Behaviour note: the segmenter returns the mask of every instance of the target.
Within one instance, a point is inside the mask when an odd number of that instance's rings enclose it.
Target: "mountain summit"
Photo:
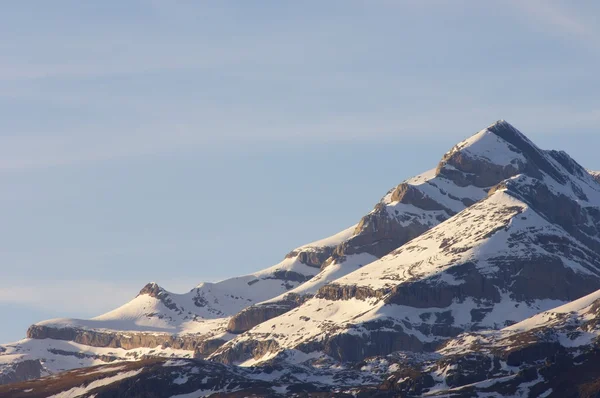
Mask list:
[[[173,294],[150,282],[132,301],[115,310],[90,320],[56,319],[32,325],[25,340],[0,347],[0,382],[15,382],[82,367],[152,357],[189,358],[191,362],[181,362],[178,372],[195,381],[192,372],[210,378],[223,371],[239,390],[285,393],[299,387],[320,391],[369,385],[399,393],[410,387],[414,393],[466,386],[474,380],[460,379],[443,364],[475,374],[478,382],[496,376],[475,372],[465,357],[482,355],[474,343],[459,351],[460,341],[485,343],[487,357],[505,378],[526,368],[511,367],[501,345],[534,319],[548,319],[554,308],[576,302],[587,295],[594,297],[600,287],[600,175],[585,169],[563,151],[544,151],[506,121],[500,120],[451,148],[433,169],[394,186],[359,222],[333,236],[292,250],[281,263],[253,274],[214,283],[202,283],[186,294]],[[413,370],[409,379],[422,381],[409,387],[391,363]],[[217,392],[217,385],[204,385],[199,377],[195,386]],[[556,323],[536,321],[535,325],[550,331]],[[175,388],[175,379],[163,374],[165,384]],[[142,372],[140,366],[129,364],[132,372]],[[563,339],[556,343],[562,347],[572,344]],[[596,312],[586,309],[574,318]],[[191,358],[210,360],[196,363]],[[276,368],[279,376],[269,376]]]

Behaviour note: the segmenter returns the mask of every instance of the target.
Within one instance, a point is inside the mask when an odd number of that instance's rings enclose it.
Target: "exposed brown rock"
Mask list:
[[[389,291],[380,289],[373,289],[364,286],[348,285],[341,285],[334,282],[320,288],[316,295],[317,298],[323,298],[329,300],[348,300],[354,298],[361,300],[372,298],[382,299]]]
[[[466,186],[471,185],[484,188],[493,186],[506,179],[516,175],[524,171],[526,165],[520,164],[509,165],[505,166],[497,165],[479,158],[473,158],[462,152],[458,151],[446,154],[438,166],[436,174],[447,178],[460,186]],[[444,167],[448,165],[453,167]]]
[[[0,385],[20,382],[22,381],[36,379],[40,377],[43,370],[43,367],[39,360],[27,360],[19,362],[10,365],[10,369],[5,369],[0,375]]]
[[[211,358],[211,360],[225,364],[232,364],[241,359],[255,358],[259,358],[270,352],[274,352],[279,348],[279,344],[275,340],[269,339],[263,340],[249,340],[242,343],[237,343],[234,345],[228,345],[227,349],[223,349],[225,346],[218,350],[216,352]]]
[[[194,350],[202,339],[198,336],[192,335],[181,335],[181,336],[162,333],[130,332],[101,331],[84,329],[71,327],[67,328],[56,328],[43,325],[32,325],[27,332],[27,337],[34,339],[52,339],[70,341],[94,347],[105,347],[122,348],[128,350],[143,347],[155,347],[164,345],[178,349],[190,350]]]
[[[297,256],[299,261],[304,264],[311,267],[320,268],[325,261],[330,257],[333,252],[335,248],[333,247],[310,247],[292,251],[286,255],[286,258],[293,258]]]
[[[172,300],[169,295],[169,293],[157,284],[152,282],[144,286],[141,290],[138,295],[148,295],[155,298],[159,300],[168,308],[173,311],[181,313],[181,310],[177,306]]]
[[[392,193],[390,198],[392,202],[398,202],[413,205],[424,210],[441,210],[445,211],[450,215],[454,215],[453,211],[445,207],[420,191],[417,187],[406,183],[402,183],[395,188]]]
[[[204,359],[213,353],[224,344],[227,342],[221,339],[209,339],[200,342],[196,347],[194,353],[194,358]]]
[[[345,333],[328,336],[322,340],[314,341],[298,345],[298,349],[305,352],[321,351],[335,359],[344,362],[356,362],[371,356],[383,355],[391,352],[403,350],[416,352],[423,351],[432,351],[436,346],[421,341],[413,335],[407,334],[397,325],[393,325],[394,331],[388,330],[375,330],[367,335],[358,335],[353,333],[345,334]],[[378,328],[374,324],[372,328]]]
[[[371,213],[362,218],[355,231],[355,235],[336,248],[333,254],[334,258],[352,254],[365,253],[371,254],[379,258],[390,253],[391,251],[428,230],[430,226],[424,225],[416,221],[407,226],[402,225],[396,218],[390,216],[387,212],[385,205],[379,204]]]
[[[230,319],[227,329],[229,332],[238,334],[246,331],[263,322],[287,312],[297,307],[313,296],[311,295],[305,295],[301,296],[296,294],[290,293],[285,296],[282,301],[253,305],[241,311]]]

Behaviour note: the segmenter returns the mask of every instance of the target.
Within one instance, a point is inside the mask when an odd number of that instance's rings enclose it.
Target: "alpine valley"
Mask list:
[[[278,264],[255,273],[214,283],[202,283],[183,295],[168,292],[155,283],[148,283],[130,303],[92,319],[54,319],[31,325],[24,340],[0,346],[0,397],[285,397],[600,397],[600,172],[588,171],[563,151],[542,150],[509,123],[500,120],[453,147],[433,169],[405,181],[388,191],[370,213],[336,235],[295,248]]]

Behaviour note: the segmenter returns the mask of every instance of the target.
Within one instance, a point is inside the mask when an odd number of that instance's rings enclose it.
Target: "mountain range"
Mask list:
[[[201,283],[186,294],[170,293],[155,283],[148,283],[131,302],[93,319],[54,319],[31,325],[24,340],[0,346],[0,396],[20,397],[131,396],[147,397],[252,396],[333,396],[572,397],[600,395],[599,343],[600,325],[600,172],[588,171],[563,151],[542,150],[512,125],[502,119],[451,148],[434,168],[391,188],[367,215],[336,235],[295,248],[278,264],[255,273],[214,283]]]

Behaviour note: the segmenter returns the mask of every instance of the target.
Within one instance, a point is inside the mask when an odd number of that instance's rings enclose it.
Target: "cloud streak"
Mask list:
[[[455,108],[435,111],[435,119],[425,115],[412,115],[407,112],[388,111],[340,114],[313,122],[309,120],[295,123],[269,120],[268,113],[224,112],[215,109],[212,115],[206,114],[196,115],[198,119],[162,124],[157,122],[125,130],[89,128],[85,133],[47,132],[40,134],[25,134],[10,136],[0,136],[0,170],[4,172],[62,166],[90,164],[124,158],[157,155],[182,151],[191,151],[201,153],[205,151],[237,151],[241,153],[276,150],[300,144],[321,145],[341,141],[427,139],[442,135],[451,135],[459,139],[475,129],[484,127],[498,119],[505,118],[527,132],[531,131],[556,133],[568,128],[571,135],[600,125],[600,108],[584,109],[571,109],[558,105],[535,106],[515,105],[480,105],[467,102]]]
[[[16,304],[50,312],[65,311],[65,314],[70,313],[83,314],[90,317],[99,315],[118,307],[133,299],[143,286],[130,282],[87,280],[55,280],[51,282],[31,280],[26,282],[22,281],[13,281],[10,286],[0,286],[0,303]],[[188,280],[169,280],[165,281],[158,281],[161,285],[171,291],[180,292],[185,292],[193,288]]]
[[[510,1],[516,9],[525,12],[533,20],[543,24],[551,29],[552,33],[559,32],[567,37],[577,39],[582,41],[596,50],[600,49],[599,39],[600,33],[595,24],[578,15],[571,9],[560,2],[555,0],[530,0],[526,1],[514,0]]]

